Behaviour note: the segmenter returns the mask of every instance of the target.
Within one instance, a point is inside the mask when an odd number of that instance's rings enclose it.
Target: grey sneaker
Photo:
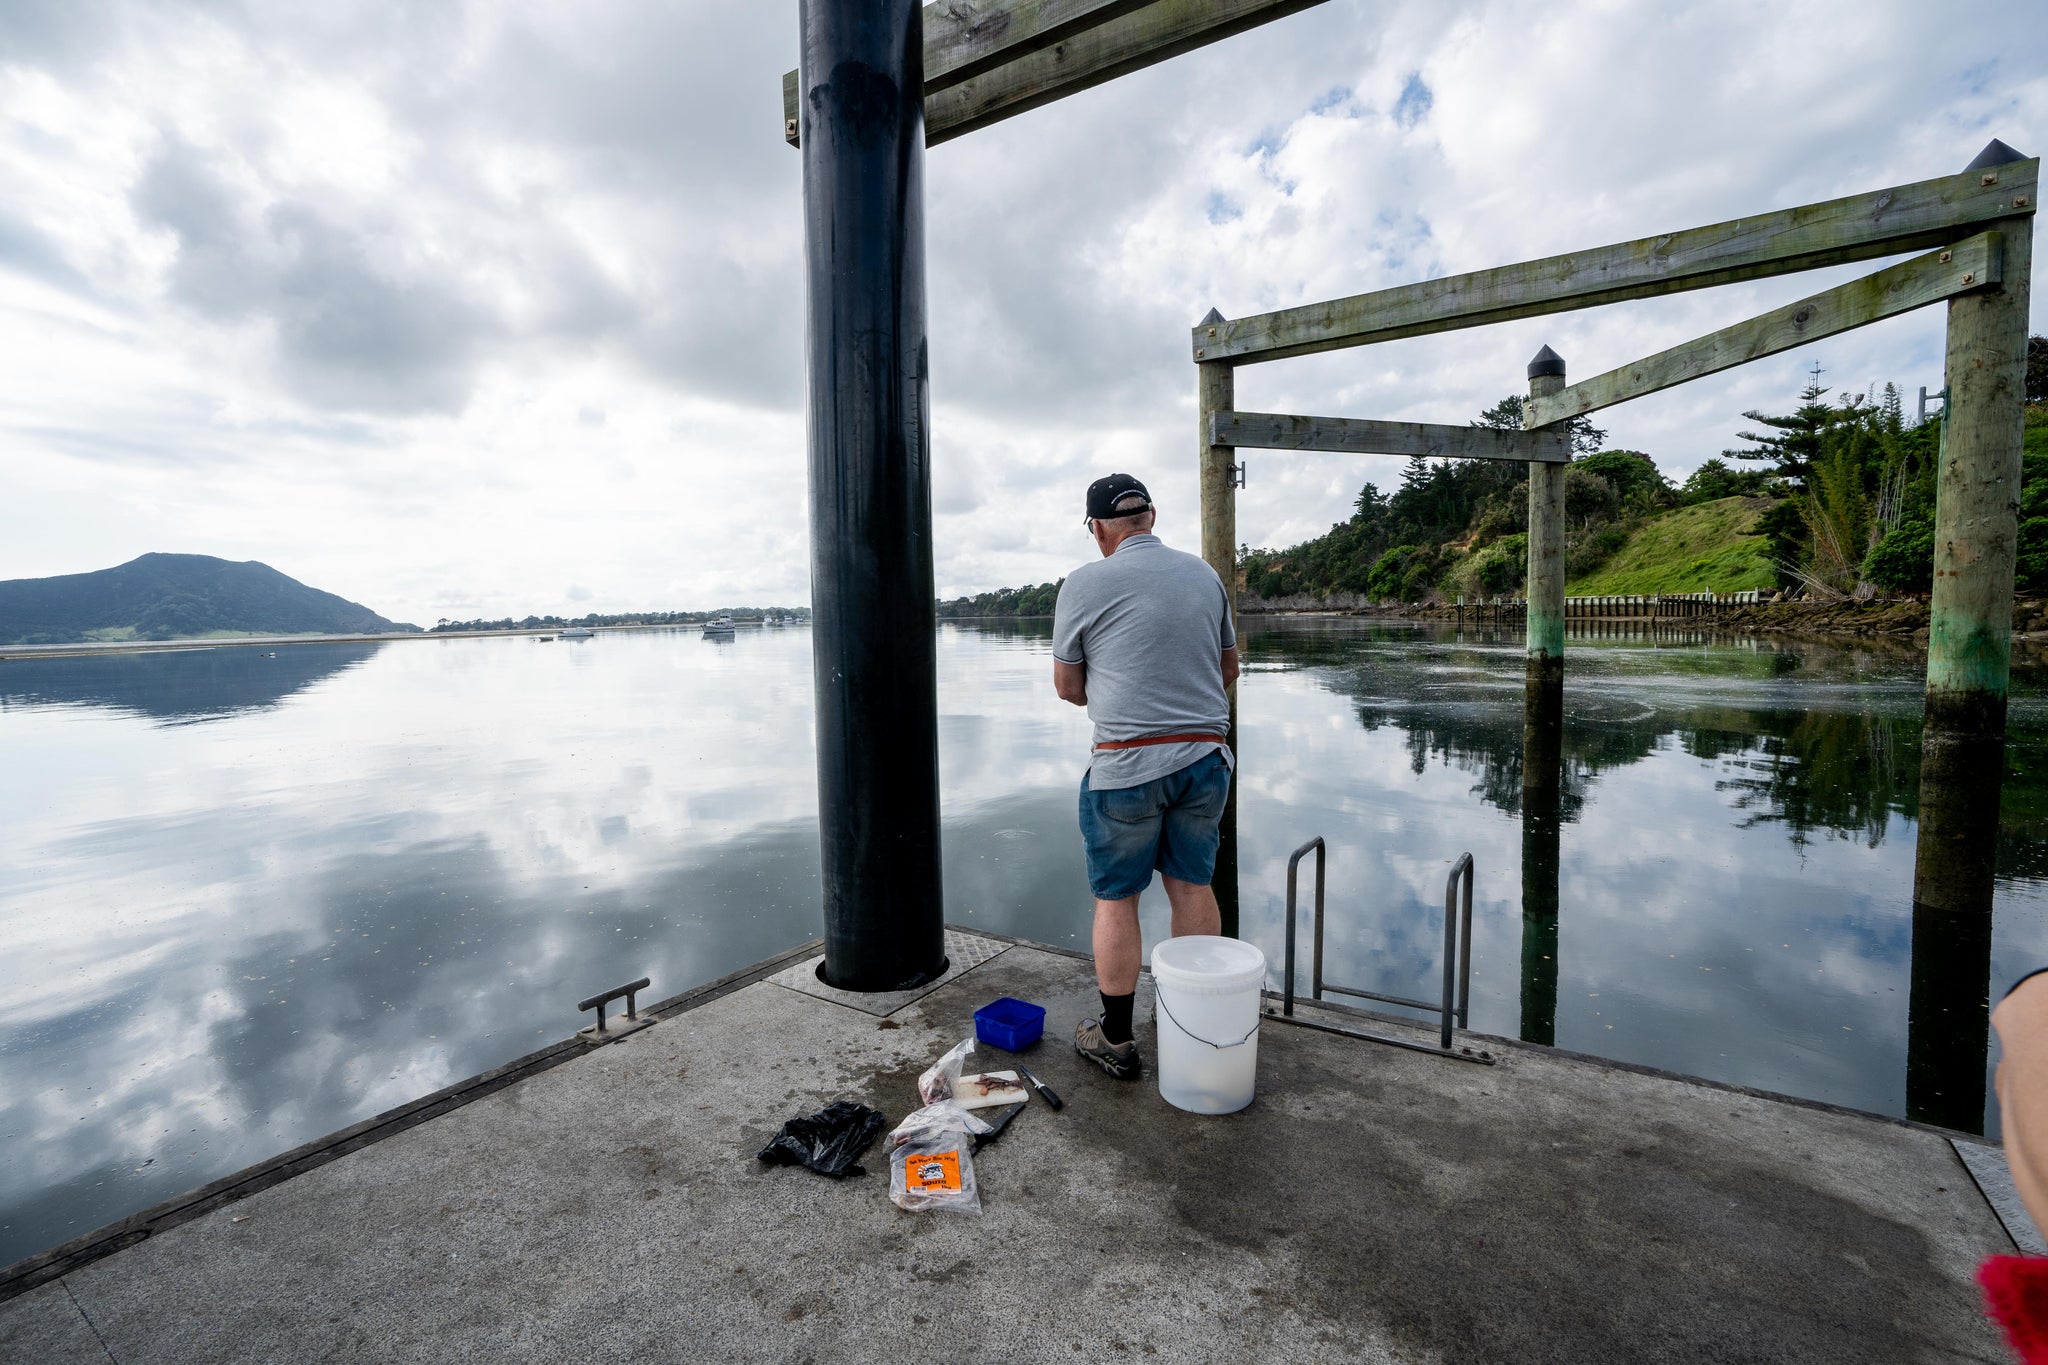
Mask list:
[[[1104,1037],[1098,1020],[1091,1018],[1080,1022],[1075,1033],[1076,1052],[1099,1065],[1112,1076],[1121,1080],[1136,1079],[1142,1072],[1142,1062],[1135,1040],[1112,1044]]]

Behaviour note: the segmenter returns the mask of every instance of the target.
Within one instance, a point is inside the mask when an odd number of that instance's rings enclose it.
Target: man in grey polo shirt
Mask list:
[[[1054,633],[1054,686],[1061,699],[1087,708],[1094,725],[1093,754],[1080,788],[1079,811],[1095,908],[1093,942],[1103,1015],[1082,1022],[1076,1033],[1076,1050],[1121,1079],[1135,1078],[1142,1068],[1132,1029],[1132,1009],[1143,949],[1136,907],[1157,869],[1170,903],[1172,935],[1219,933],[1220,915],[1212,883],[1220,820],[1231,782],[1228,688],[1238,675],[1236,643],[1225,587],[1203,559],[1167,547],[1151,532],[1156,514],[1145,486],[1129,474],[1112,474],[1089,486],[1086,523],[1103,558],[1069,574],[1057,600]]]

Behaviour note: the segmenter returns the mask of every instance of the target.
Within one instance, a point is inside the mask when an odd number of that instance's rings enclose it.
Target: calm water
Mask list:
[[[753,630],[724,645],[665,630],[544,644],[525,638],[204,650],[0,664],[0,1264],[29,1253],[570,1034],[584,994],[647,973],[659,998],[764,958],[818,932],[808,632]],[[1477,859],[1473,1028],[1512,1035],[1524,1029],[1525,993],[1554,997],[1557,1045],[1889,1113],[1904,1113],[1921,665],[1908,655],[1803,643],[1572,640],[1556,941],[1523,945],[1519,637],[1430,627],[1304,620],[1248,629],[1241,801],[1245,929],[1278,964],[1285,857],[1310,834],[1330,839],[1331,979],[1425,995],[1437,969],[1443,875],[1462,850]],[[1085,948],[1087,893],[1073,820],[1086,717],[1052,697],[1046,629],[946,626],[939,644],[949,919]],[[1999,983],[2048,957],[2048,707],[2036,673],[2016,687],[1992,974]],[[1148,939],[1163,931],[1163,903],[1145,907]]]

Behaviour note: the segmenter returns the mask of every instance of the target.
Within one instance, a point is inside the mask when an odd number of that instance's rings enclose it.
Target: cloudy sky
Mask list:
[[[781,141],[779,75],[796,62],[794,0],[445,4],[10,0],[0,26],[0,579],[93,570],[153,549],[256,559],[403,619],[806,601],[799,156]],[[1088,478],[1126,468],[1152,483],[1168,540],[1195,541],[1190,324],[1213,305],[1231,317],[1958,171],[1994,135],[2033,155],[2048,144],[2048,13],[2034,0],[1936,6],[1899,0],[1787,5],[1333,0],[1313,10],[932,150],[927,194],[939,590],[947,595],[1057,578],[1089,551],[1077,518]],[[1870,268],[1863,266],[1240,370],[1244,408],[1460,422],[1523,383],[1523,364],[1548,342],[1584,377]],[[1932,309],[1608,413],[1610,444],[1648,450],[1673,478],[1734,442],[1744,408],[1784,409],[1816,361],[1835,387],[1940,385],[1941,310]],[[1286,545],[1341,519],[1366,479],[1393,486],[1398,462],[1253,452],[1238,518],[1242,540]]]

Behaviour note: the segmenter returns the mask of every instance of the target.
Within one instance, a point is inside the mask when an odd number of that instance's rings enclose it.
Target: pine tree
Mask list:
[[[1499,430],[1522,430],[1524,398],[1510,394],[1483,411],[1472,425]],[[1603,447],[1607,434],[1606,430],[1593,427],[1588,417],[1581,415],[1568,419],[1564,424],[1574,455],[1582,455],[1598,451]]]
[[[1829,390],[1820,384],[1821,368],[1816,364],[1806,387],[1801,391],[1799,408],[1791,415],[1775,416],[1756,411],[1746,411],[1743,417],[1772,429],[1768,432],[1738,432],[1741,439],[1754,443],[1751,449],[1724,451],[1727,456],[1744,460],[1773,462],[1780,476],[1805,481],[1811,478],[1815,461],[1821,456],[1824,434],[1843,420],[1846,409],[1837,408],[1822,401]]]
[[[1886,382],[1880,402],[1880,412],[1883,431],[1888,436],[1896,438],[1904,429],[1902,396],[1896,383]]]

